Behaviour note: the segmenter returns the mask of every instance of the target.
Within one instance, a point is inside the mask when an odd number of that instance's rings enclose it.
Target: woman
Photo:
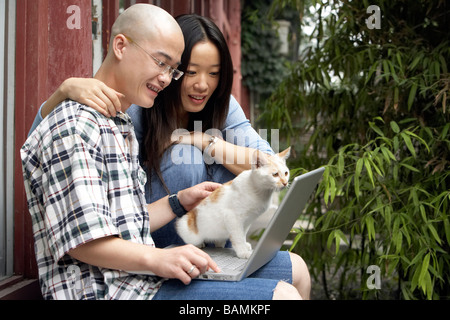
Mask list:
[[[137,137],[141,148],[141,160],[148,174],[149,179],[145,191],[147,203],[151,203],[169,194],[175,193],[204,181],[224,183],[232,179],[242,171],[250,168],[251,153],[256,149],[269,153],[273,153],[268,142],[262,139],[251,126],[238,102],[231,95],[233,72],[232,62],[228,47],[222,33],[210,19],[196,15],[184,15],[177,18],[185,39],[185,48],[179,69],[185,73],[180,80],[174,81],[164,90],[159,93],[153,108],[145,109],[132,105],[127,111],[134,123]],[[93,79],[67,79],[41,108],[41,116],[46,116],[58,103],[67,98],[71,98],[94,108],[108,116],[115,115],[116,109],[120,110],[120,104],[117,98],[120,94]],[[183,243],[176,233],[173,222],[152,234],[157,247]],[[172,133],[181,127],[185,134],[173,137]],[[33,127],[42,119],[38,114]],[[215,162],[207,157],[213,154]],[[213,139],[212,135],[207,133],[212,133],[219,138]],[[188,134],[195,129],[196,134]],[[176,144],[170,139],[176,139]]]

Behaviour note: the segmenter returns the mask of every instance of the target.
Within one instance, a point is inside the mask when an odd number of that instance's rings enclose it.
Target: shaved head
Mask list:
[[[119,15],[112,28],[111,33],[111,38],[110,43],[112,43],[113,38],[119,34],[124,34],[130,37],[137,42],[151,41],[154,39],[160,39],[163,34],[169,34],[173,32],[181,32],[181,29],[175,19],[167,12],[159,7],[148,4],[135,4]]]

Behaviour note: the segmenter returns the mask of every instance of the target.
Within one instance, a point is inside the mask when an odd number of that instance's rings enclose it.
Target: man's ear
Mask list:
[[[123,34],[118,34],[113,38],[113,42],[109,45],[113,45],[112,49],[116,58],[119,60],[122,60],[125,50],[130,43],[129,42]]]

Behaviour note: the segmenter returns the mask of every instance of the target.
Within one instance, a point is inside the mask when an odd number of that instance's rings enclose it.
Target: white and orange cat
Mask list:
[[[270,155],[259,152],[254,152],[252,162],[252,168],[241,173],[236,178],[217,189],[194,209],[176,221],[176,229],[179,235],[185,242],[201,247],[207,242],[213,242],[218,247],[223,247],[229,238],[238,258],[249,258],[252,252],[251,244],[246,241],[246,235],[252,222],[269,208],[272,200],[272,194],[276,191],[280,191],[288,185],[289,177],[289,170],[286,165],[286,160],[290,154],[290,147],[276,155]]]

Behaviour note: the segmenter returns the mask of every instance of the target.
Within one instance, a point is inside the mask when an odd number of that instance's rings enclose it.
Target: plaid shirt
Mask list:
[[[129,116],[123,113],[114,118],[109,119],[94,110],[73,101],[66,100],[47,116],[24,144],[21,150],[21,155],[29,210],[31,214],[41,289],[45,299],[151,299],[161,284],[161,278],[151,276],[131,275],[123,271],[100,268],[83,263],[70,257],[66,252],[92,240],[110,236],[116,236],[133,242],[154,246],[150,233],[149,219],[144,196],[145,173],[140,166],[138,160],[138,145]]]

